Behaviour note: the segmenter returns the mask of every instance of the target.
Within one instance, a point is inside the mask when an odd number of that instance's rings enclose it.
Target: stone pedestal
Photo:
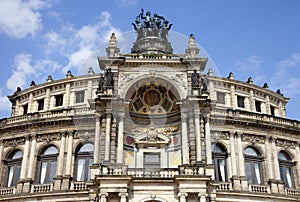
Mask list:
[[[55,182],[54,180],[54,185],[53,190],[61,190],[62,180],[63,177],[60,175],[58,175],[55,179],[54,177]]]
[[[69,190],[70,187],[70,183],[72,179],[72,177],[68,175],[64,176],[62,179],[61,190]]]
[[[92,180],[96,177],[95,176],[100,174],[100,164],[93,164],[90,166],[91,174],[91,178]]]
[[[246,176],[240,176],[240,180],[241,188],[242,191],[248,191],[248,180]]]
[[[240,191],[241,189],[241,185],[239,176],[234,175],[233,177],[232,175],[231,181],[232,179],[233,189],[234,190]]]
[[[23,181],[23,189],[22,193],[29,193],[31,189],[31,185],[33,181],[32,179],[27,179]]]

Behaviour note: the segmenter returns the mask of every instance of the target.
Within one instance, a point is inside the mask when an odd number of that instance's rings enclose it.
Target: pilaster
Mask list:
[[[201,157],[201,141],[200,124],[200,112],[199,110],[195,110],[194,112],[195,122],[195,127],[196,143],[196,163],[201,162],[202,158]]]
[[[112,115],[109,111],[106,115],[106,123],[105,140],[105,149],[104,162],[108,163],[110,159],[110,139],[111,125],[111,121]]]
[[[187,125],[187,116],[186,112],[182,112],[181,116],[182,132],[182,163],[185,164],[189,164],[189,155],[188,142]]]
[[[118,114],[119,115],[119,119],[118,134],[118,138],[117,155],[117,164],[123,164],[123,143],[124,145],[123,141],[124,125],[124,116],[125,114],[123,112]]]

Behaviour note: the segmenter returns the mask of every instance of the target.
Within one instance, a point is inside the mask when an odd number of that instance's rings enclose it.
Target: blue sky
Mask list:
[[[296,0],[285,1],[281,0],[205,0],[165,1],[157,0],[38,0],[0,0],[0,67],[1,71],[0,90],[0,117],[9,117],[10,111],[10,104],[6,97],[14,92],[19,85],[23,89],[28,88],[32,79],[38,84],[45,82],[48,75],[52,75],[54,79],[64,78],[68,70],[72,71],[74,75],[78,74],[84,65],[94,65],[87,62],[87,58],[97,50],[104,49],[111,33],[115,32],[117,36],[121,36],[125,33],[133,30],[131,24],[142,9],[165,16],[173,25],[172,30],[186,36],[194,34],[197,42],[209,55],[214,62],[221,76],[226,77],[232,71],[238,80],[246,81],[251,75],[255,84],[261,86],[267,81],[270,89],[276,91],[279,87],[285,96],[291,98],[287,106],[287,118],[300,120],[300,11],[300,1]],[[181,53],[185,52],[183,47]]]

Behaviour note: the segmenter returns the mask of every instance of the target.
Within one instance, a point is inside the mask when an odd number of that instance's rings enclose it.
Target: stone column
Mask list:
[[[16,187],[16,193],[23,193],[28,192],[29,188],[29,185],[26,180],[27,169],[28,159],[29,151],[30,147],[30,143],[29,136],[27,136],[26,135],[25,140],[26,138],[25,143],[23,154],[21,166],[20,178],[18,183]],[[25,183],[25,187],[24,185]]]
[[[200,202],[206,202],[206,194],[203,194],[199,193],[198,195],[200,198]]]
[[[187,125],[187,116],[185,112],[182,112],[181,116],[182,128],[181,127],[182,131],[182,162],[183,160],[182,164],[189,164],[189,155],[188,142]]]
[[[3,153],[4,151],[3,140],[1,137],[0,142],[0,163],[1,161],[0,166],[0,170],[4,170],[3,169],[4,164],[2,163],[3,161]],[[0,181],[2,182],[5,180],[2,180],[2,175],[0,175]],[[1,185],[4,183],[0,183]]]
[[[249,103],[250,101],[249,105],[250,103],[250,110],[254,112],[255,110],[256,112],[255,106],[255,102],[254,97],[253,90],[250,90]]]
[[[241,176],[245,176],[245,166],[244,159],[243,150],[241,138],[242,134],[238,133],[236,133],[237,135],[237,145],[238,149],[237,147],[238,153],[238,159],[239,175]]]
[[[205,136],[206,152],[206,156],[207,160],[206,163],[210,165],[212,164],[212,157],[211,140],[210,128],[209,117],[211,116],[207,115],[205,119]]]
[[[231,105],[234,110],[237,106],[237,103],[235,93],[235,86],[233,85],[230,86],[230,90],[231,104]]]
[[[126,197],[127,199],[128,193],[119,193],[120,198],[120,202],[126,202],[127,201]]]
[[[270,140],[272,141],[272,148],[273,160],[274,172],[275,180],[279,180],[279,181],[281,180],[280,176],[279,165],[278,156],[277,152],[278,153],[275,142],[275,139]]]
[[[105,162],[109,162],[110,152],[110,139],[111,123],[111,116],[112,116],[110,112],[106,114],[106,126],[105,141],[105,153],[104,160]]]
[[[300,152],[299,145],[300,147],[300,142],[297,142],[296,147],[296,154],[297,160],[296,158],[297,162],[297,169],[298,173],[297,171],[298,175],[298,181],[297,179],[298,183],[298,186],[295,187],[299,187],[300,185]]]
[[[65,151],[66,133],[68,132],[63,132],[59,135],[61,136],[60,145],[59,153],[58,157],[57,168],[56,176],[54,184],[54,190],[61,190],[61,187],[63,178],[63,174],[64,160]]]
[[[229,137],[230,143],[230,150],[231,158],[232,174],[233,189],[236,190],[241,190],[240,180],[237,174],[237,167],[236,160],[237,162],[236,155],[235,140],[234,136],[235,136],[234,132],[230,132],[230,139]]]
[[[99,196],[99,202],[107,202],[107,199],[108,193],[100,193]]]
[[[267,171],[269,172],[266,172],[268,176],[267,175],[268,180],[273,179],[274,179],[274,175],[272,161],[272,150],[270,149],[270,145],[269,143],[270,139],[268,138],[271,138],[267,136],[265,139],[265,152],[266,150],[265,154],[267,163]]]
[[[60,147],[58,159],[57,170],[57,176],[62,176],[63,174],[64,157],[65,151],[65,145],[66,133],[64,132],[62,133],[61,134],[61,138]]]
[[[200,112],[201,111],[197,110],[193,113],[195,113],[195,127],[196,143],[196,162],[201,162],[202,158],[201,157],[201,141],[200,124]]]
[[[28,104],[28,109],[27,113],[30,113],[34,111],[34,105],[33,98],[33,94],[31,93],[30,92]]]
[[[46,90],[46,94],[44,102],[44,109],[46,110],[50,109],[50,88],[47,88]]]
[[[186,197],[189,195],[186,193],[180,193],[178,194],[179,200],[179,202],[186,202]]]
[[[238,160],[239,174],[240,178],[241,188],[243,191],[247,191],[248,189],[248,180],[245,173],[245,168],[244,153],[242,143],[241,137],[242,139],[242,134],[237,132],[237,138],[238,156]]]
[[[65,98],[63,100],[64,104],[63,102],[63,106],[68,107],[70,104],[70,98],[71,92],[70,83],[67,83],[66,85]]]
[[[95,134],[95,141],[94,150],[93,163],[95,164],[99,164],[99,158],[100,142],[101,125],[101,115],[100,113],[96,113],[96,117]]]
[[[118,132],[118,139],[117,156],[117,164],[123,164],[123,141],[124,125],[124,113],[119,113],[119,117]]]
[[[28,136],[24,137],[26,138],[24,149],[24,151],[22,161],[21,167],[20,180],[24,180],[26,178],[26,174],[28,161],[29,147],[30,147],[29,143],[30,144],[29,138]]]
[[[235,147],[234,134],[233,132],[230,132],[229,136],[230,135],[229,139],[230,141],[230,150],[231,158],[232,172],[232,176],[236,176],[237,174],[236,159]]]
[[[31,180],[33,179],[34,165],[36,163],[35,159],[36,147],[36,135],[32,135],[31,146],[30,152],[29,161],[28,169],[27,178]]]
[[[88,79],[88,84],[87,95],[87,99],[92,99],[92,93],[93,95],[92,91],[93,93],[92,84],[93,80],[91,78],[89,81]]]
[[[68,134],[68,141],[67,152],[66,167],[66,176],[71,176],[72,159],[73,145],[73,131],[69,131]]]

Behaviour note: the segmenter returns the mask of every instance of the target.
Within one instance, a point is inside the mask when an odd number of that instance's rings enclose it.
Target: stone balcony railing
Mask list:
[[[18,123],[18,124],[23,122],[39,120],[40,119],[49,119],[63,117],[71,117],[83,115],[92,115],[96,112],[95,111],[88,108],[80,108],[76,109],[70,108],[64,108],[60,109],[42,112],[30,113],[20,116],[2,119],[0,121],[0,128]]]
[[[212,116],[221,117],[225,117],[223,118],[229,117],[245,119],[254,121],[259,122],[270,124],[286,126],[292,127],[296,127],[300,128],[300,122],[296,120],[292,120],[284,118],[272,116],[273,115],[262,114],[250,112],[249,111],[235,110],[229,109],[225,110],[217,109],[213,109],[211,113]]]
[[[270,187],[267,185],[261,185],[253,184],[249,184],[249,190],[250,192],[261,193],[265,194],[270,193]]]
[[[71,182],[71,186],[70,189],[73,190],[79,191],[80,190],[86,190],[88,189],[87,184],[85,181],[73,181],[75,182]]]
[[[289,189],[285,189],[286,195],[296,196],[300,196],[300,190],[298,189],[291,189],[287,188]]]
[[[216,191],[227,191],[232,190],[232,183],[230,182],[216,182],[218,183],[214,183],[212,184],[216,187]]]
[[[33,184],[31,187],[31,193],[34,193],[47,192],[53,191],[53,184],[51,183],[47,184]]]
[[[10,188],[6,188],[0,189],[0,196],[12,195],[15,194],[15,187],[8,187]]]

